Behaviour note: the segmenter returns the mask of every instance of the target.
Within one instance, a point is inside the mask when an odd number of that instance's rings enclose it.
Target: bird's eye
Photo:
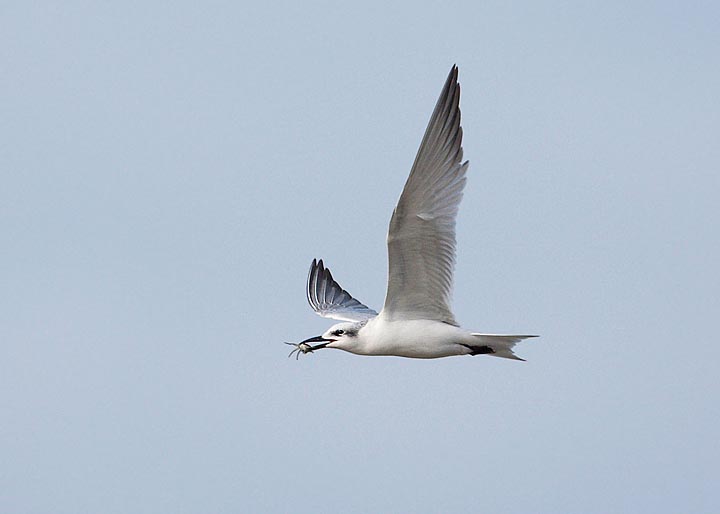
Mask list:
[[[334,333],[334,334],[340,336],[338,335],[342,335],[344,334],[344,330],[343,330],[339,329],[341,330],[336,330]]]

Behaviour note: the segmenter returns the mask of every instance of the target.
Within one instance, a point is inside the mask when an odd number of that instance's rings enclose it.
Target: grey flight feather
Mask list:
[[[391,218],[388,235],[389,274],[388,287],[382,315],[389,320],[428,319],[457,325],[450,307],[456,251],[455,221],[466,180],[467,160],[463,164],[462,131],[460,124],[458,69],[453,66],[434,109],[408,179]]]
[[[377,316],[377,312],[355,299],[334,280],[329,269],[325,268],[322,260],[313,259],[308,276],[307,289],[307,298],[310,305],[317,314],[324,317],[345,321],[363,321]]]

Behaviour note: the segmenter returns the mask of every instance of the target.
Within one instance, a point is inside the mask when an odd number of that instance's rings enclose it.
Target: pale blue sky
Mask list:
[[[465,512],[524,513],[717,513],[720,416],[717,326],[720,308],[720,173],[720,10],[715,2],[499,2],[423,3],[257,2],[3,2],[0,6],[0,138],[0,503],[7,513]],[[537,333],[543,337],[518,347],[525,364],[480,356],[426,361],[361,357],[331,350],[289,361],[283,341],[315,336],[330,325],[307,307],[303,285],[312,258],[323,258],[342,285],[371,307],[381,308],[385,289],[387,223],[448,70],[453,63],[460,65],[465,156],[472,162],[458,222],[458,257],[454,303],[457,320],[475,331]]]

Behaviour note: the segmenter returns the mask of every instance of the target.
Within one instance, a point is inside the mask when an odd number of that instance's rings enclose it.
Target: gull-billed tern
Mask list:
[[[334,325],[320,336],[312,337],[299,343],[286,343],[296,347],[291,353],[309,353],[324,348],[334,348],[360,355],[377,355],[427,359],[459,355],[485,355],[522,360],[513,353],[514,344],[532,335],[505,335],[473,333],[458,327],[450,307],[456,248],[455,222],[465,183],[469,161],[463,162],[462,131],[460,124],[458,69],[453,65],[431,117],[407,181],[392,215],[387,238],[389,261],[389,275],[385,304],[379,314],[354,298],[336,282],[321,260],[312,262],[307,283],[307,298],[314,311],[321,316],[344,321]]]

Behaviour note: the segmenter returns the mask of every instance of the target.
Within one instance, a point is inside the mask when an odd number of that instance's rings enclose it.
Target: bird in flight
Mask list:
[[[360,355],[377,355],[429,359],[460,355],[485,355],[521,360],[513,351],[514,344],[533,335],[506,335],[473,333],[458,326],[450,307],[456,249],[455,221],[465,185],[468,161],[463,162],[462,133],[459,104],[460,91],[457,66],[453,66],[434,109],[408,178],[391,218],[387,238],[389,265],[388,282],[385,303],[379,314],[353,297],[337,283],[321,259],[312,261],[307,282],[307,300],[317,315],[343,321],[334,325],[321,335],[296,343],[285,343],[295,347],[289,356],[311,353],[320,349],[333,348]]]

